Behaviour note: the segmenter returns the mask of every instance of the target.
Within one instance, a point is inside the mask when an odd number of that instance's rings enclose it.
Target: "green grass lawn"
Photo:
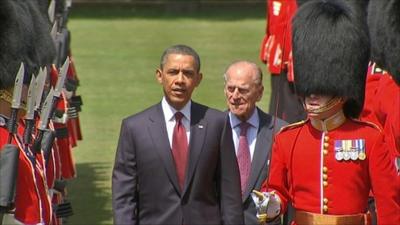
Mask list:
[[[75,215],[68,220],[69,224],[112,224],[111,199],[111,174],[120,126],[121,119],[144,109],[160,100],[162,96],[161,86],[155,81],[155,71],[158,65],[162,51],[167,47],[176,44],[186,44],[198,51],[202,60],[203,81],[193,95],[194,100],[219,109],[225,110],[222,75],[226,66],[233,60],[246,59],[257,62],[265,70],[265,66],[258,60],[259,46],[264,34],[265,24],[264,8],[239,10],[225,9],[212,9],[207,12],[177,13],[151,9],[117,8],[108,7],[91,9],[85,8],[72,8],[69,24],[72,36],[72,49],[81,85],[78,90],[84,101],[83,110],[80,115],[84,141],[78,142],[78,147],[73,150],[78,174],[77,178],[69,183],[69,199],[73,205]],[[269,100],[269,76],[264,77],[265,92],[260,107],[266,110]]]

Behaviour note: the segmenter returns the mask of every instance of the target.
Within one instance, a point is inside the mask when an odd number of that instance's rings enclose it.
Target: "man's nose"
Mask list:
[[[232,96],[233,94],[233,97],[237,99],[238,98],[240,98],[240,95],[239,88],[236,87],[234,90]]]
[[[185,77],[183,73],[181,72],[180,71],[177,75],[177,77],[176,82],[177,82],[181,83],[185,81]]]
[[[315,94],[311,94],[310,93],[309,98],[314,99],[318,98],[317,97],[317,95]]]

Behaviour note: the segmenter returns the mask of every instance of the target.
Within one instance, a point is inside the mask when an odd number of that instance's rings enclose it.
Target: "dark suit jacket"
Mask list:
[[[259,118],[259,126],[253,158],[251,166],[251,170],[247,188],[242,198],[244,212],[245,224],[248,225],[252,224],[257,225],[259,224],[256,217],[256,210],[255,205],[251,197],[250,193],[254,190],[260,190],[262,183],[266,180],[268,176],[269,170],[268,160],[270,159],[270,153],[272,145],[273,139],[273,134],[279,131],[281,127],[287,124],[286,122],[278,118],[274,119],[271,115],[267,114],[258,108],[257,107]],[[280,224],[280,218],[276,219],[278,220],[269,224]]]
[[[225,114],[192,101],[191,110],[191,121],[188,165],[184,187],[182,193],[180,190],[167,133],[164,117],[161,104],[154,105],[146,110],[123,120],[121,129],[112,178],[112,199],[114,214],[114,224],[177,224],[181,225],[202,224],[243,224],[243,214],[240,199],[240,180],[233,144],[230,126]]]

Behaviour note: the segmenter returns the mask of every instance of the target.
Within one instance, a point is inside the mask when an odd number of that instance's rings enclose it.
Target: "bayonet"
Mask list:
[[[35,111],[38,111],[40,108],[45,82],[47,74],[47,69],[45,66],[44,68],[39,70],[39,73],[35,81],[35,102],[34,107]]]
[[[54,91],[55,90],[51,89],[47,96],[43,105],[42,108],[40,116],[40,121],[38,127],[38,129],[43,131],[47,128],[50,117],[50,114],[53,102]]]
[[[59,98],[61,94],[62,89],[64,85],[67,73],[69,66],[69,57],[67,57],[63,65],[60,70],[55,88],[54,89],[54,97]]]
[[[38,127],[38,133],[36,137],[35,141],[32,147],[33,147],[33,151],[36,153],[40,152],[41,148],[41,144],[43,137],[43,135],[47,128],[49,122],[53,100],[54,91],[55,90],[51,89],[48,94],[43,105],[41,110],[40,119]]]
[[[66,5],[65,3],[66,7],[66,8],[70,8],[72,5],[72,0],[66,0]]]
[[[57,40],[58,30],[57,23],[54,23],[50,32],[50,34],[52,38],[55,45],[57,46]]]
[[[22,90],[24,74],[25,72],[23,63],[22,62],[19,68],[15,82],[13,94],[12,106],[10,106],[14,109],[19,109],[21,106],[21,104]]]
[[[51,0],[51,1],[48,8],[48,12],[49,20],[52,22],[50,23],[54,23],[55,15],[55,0]]]
[[[35,83],[36,79],[33,75],[32,77],[28,91],[27,100],[27,106],[25,118],[25,127],[24,134],[23,138],[25,146],[29,145],[31,143],[32,137],[32,133],[34,126],[34,117],[35,109],[34,111],[35,93],[36,89],[35,88]]]
[[[28,91],[27,98],[26,112],[25,119],[29,120],[33,120],[34,118],[35,97],[35,76],[32,75],[32,78],[29,87]]]
[[[57,82],[54,89],[53,94],[52,103],[50,106],[49,118],[53,118],[53,116],[55,112],[58,100],[60,99],[61,93],[65,82],[68,69],[69,65],[69,57],[67,57],[65,61],[58,74]]]
[[[16,133],[17,129],[17,119],[18,111],[21,106],[22,89],[23,85],[23,80],[25,71],[24,68],[24,64],[21,62],[15,81],[14,85],[13,96],[11,107],[11,115],[7,125],[7,128],[9,132],[8,140],[8,144],[10,144],[12,140],[12,136]]]

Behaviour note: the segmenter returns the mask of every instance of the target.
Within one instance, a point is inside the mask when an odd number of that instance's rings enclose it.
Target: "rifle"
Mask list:
[[[47,69],[45,66],[44,68],[40,70],[35,82],[35,103],[34,108],[36,113],[38,114],[40,110],[41,107],[42,97],[45,81],[47,73]],[[47,165],[48,163],[52,147],[53,142],[55,137],[54,132],[50,131],[51,130],[46,129],[43,135],[43,137],[41,143],[41,148],[43,151],[46,164]],[[36,152],[35,149],[34,152]]]
[[[50,114],[54,90],[52,89],[51,89],[46,98],[44,103],[43,104],[40,115],[40,120],[39,124],[37,128],[38,132],[32,147],[33,147],[33,151],[38,154],[41,150],[42,141],[44,132],[46,131],[49,122],[50,116]]]
[[[69,59],[68,56],[60,70],[55,88],[51,90],[46,98],[45,102],[41,111],[40,121],[38,129],[38,134],[36,138],[32,149],[36,152],[40,152],[42,146],[50,146],[50,149],[47,148],[46,151],[51,151],[51,143],[42,143],[43,138],[45,133],[48,129],[47,128],[51,118],[53,118],[57,103],[60,98],[63,86],[64,86],[65,80],[67,73],[69,65]],[[49,138],[48,141],[54,140],[54,138]],[[45,152],[45,155],[49,155],[49,152]]]
[[[55,43],[57,54],[54,63],[58,69],[61,65],[62,61],[66,59],[68,55],[69,41],[69,32],[67,28],[67,25],[69,10],[72,4],[70,0],[52,0],[49,6],[48,12],[50,21],[53,23],[52,35]]]
[[[27,98],[27,106],[25,118],[25,128],[23,136],[23,145],[24,143],[23,149],[29,159],[34,167],[35,167],[36,163],[36,153],[31,151],[29,148],[30,145],[32,140],[32,134],[35,123],[34,114],[35,92],[35,80],[36,80],[34,76],[33,75],[29,86]]]
[[[29,86],[27,98],[27,108],[25,118],[25,128],[23,136],[23,139],[26,151],[30,144],[32,139],[32,133],[34,126],[35,121],[34,118],[35,95],[35,80],[36,80],[34,76],[33,75]]]

